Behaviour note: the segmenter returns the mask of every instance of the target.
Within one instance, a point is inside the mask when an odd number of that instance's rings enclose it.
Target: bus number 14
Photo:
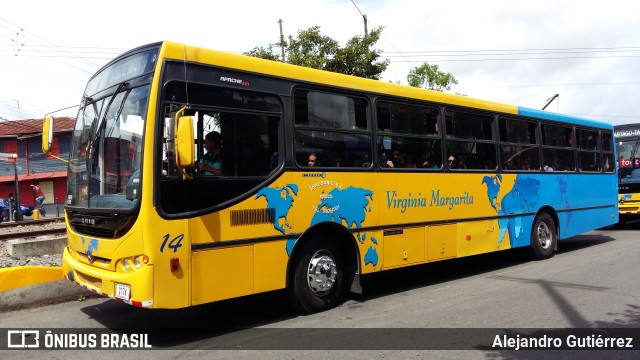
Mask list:
[[[177,252],[178,248],[182,246],[182,241],[185,235],[181,234],[171,240],[167,246],[169,249],[173,249],[173,253]],[[160,250],[162,253],[164,249],[170,236],[169,234],[166,234],[162,243]]]

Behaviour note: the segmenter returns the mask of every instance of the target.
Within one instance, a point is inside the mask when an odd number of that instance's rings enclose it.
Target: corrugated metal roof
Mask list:
[[[13,136],[36,135],[42,133],[43,119],[29,119],[25,120],[4,121],[0,122],[0,136]],[[57,117],[54,121],[54,133],[63,132],[69,132],[73,131],[75,123],[75,118],[65,117]]]
[[[67,176],[67,171],[58,171],[56,172],[35,173],[33,174],[18,174],[18,182],[26,181],[44,179],[62,178]],[[0,182],[9,182],[15,180],[15,174],[8,176],[0,176]]]

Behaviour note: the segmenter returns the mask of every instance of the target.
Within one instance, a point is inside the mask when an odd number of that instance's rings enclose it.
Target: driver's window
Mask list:
[[[164,108],[161,180],[159,188],[161,210],[168,214],[192,213],[199,211],[212,211],[254,191],[282,166],[284,156],[280,150],[282,110],[281,101],[274,95],[198,85],[189,91],[192,102],[183,114],[192,118],[194,131],[194,166],[190,168],[179,168],[176,163],[175,146],[175,115],[186,105],[182,103],[166,102]],[[168,86],[165,95],[173,101],[174,94],[184,90],[184,86]]]

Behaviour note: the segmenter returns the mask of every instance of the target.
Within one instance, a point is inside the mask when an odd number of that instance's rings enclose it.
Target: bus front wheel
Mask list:
[[[304,245],[295,260],[290,294],[292,303],[301,311],[308,314],[327,310],[337,305],[341,298],[343,292],[345,275],[344,256],[340,248],[330,243],[322,244],[318,241],[310,241]]]
[[[535,220],[531,236],[531,248],[533,257],[538,260],[541,260],[553,257],[556,246],[557,240],[557,235],[555,223],[552,217],[547,213],[541,213]]]

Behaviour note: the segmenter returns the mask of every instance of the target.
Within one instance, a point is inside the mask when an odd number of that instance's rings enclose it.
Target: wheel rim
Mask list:
[[[552,234],[549,227],[546,222],[542,222],[538,225],[537,232],[537,239],[540,245],[540,246],[543,250],[547,250],[551,245],[552,241]]]
[[[307,279],[309,287],[314,294],[318,296],[322,296],[331,290],[334,285],[338,274],[336,264],[331,253],[325,250],[320,250],[311,257],[308,267]]]

